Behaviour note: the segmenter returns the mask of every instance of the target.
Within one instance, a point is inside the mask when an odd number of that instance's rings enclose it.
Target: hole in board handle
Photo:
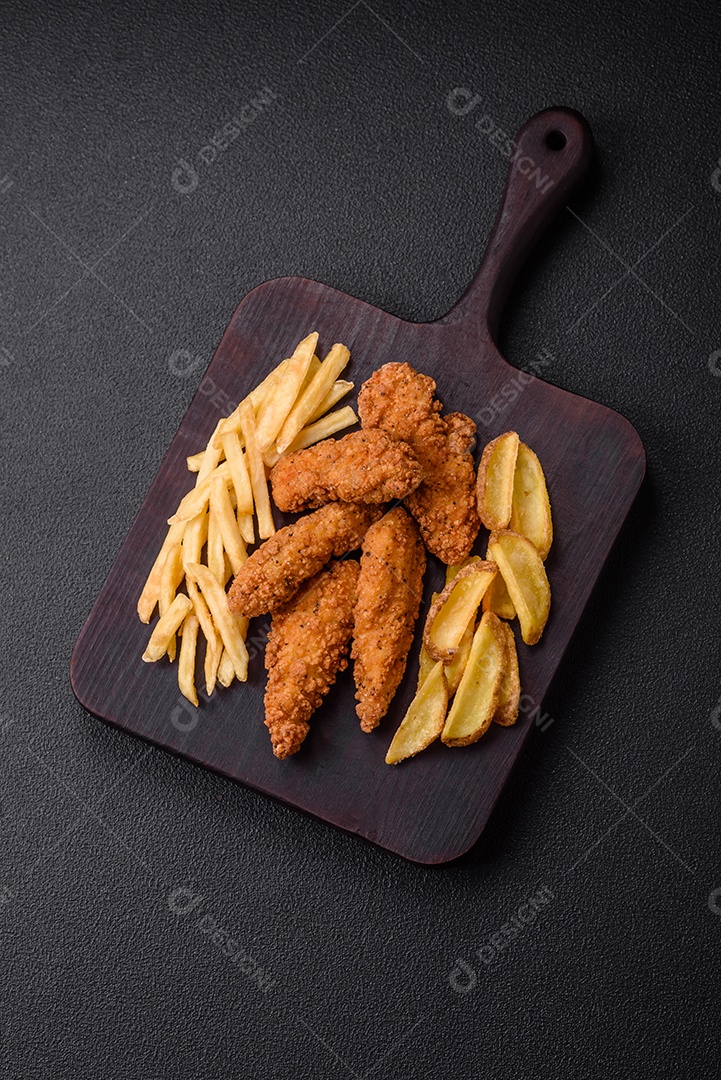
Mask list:
[[[558,130],[552,130],[547,133],[545,140],[546,146],[553,151],[561,151],[566,145],[567,139],[564,133]]]

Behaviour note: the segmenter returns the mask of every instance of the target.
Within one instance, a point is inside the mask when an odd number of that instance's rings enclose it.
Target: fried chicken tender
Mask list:
[[[354,639],[352,649],[358,715],[364,732],[373,730],[386,713],[404,672],[422,597],[422,585],[426,564],[425,550],[416,524],[402,507],[395,507],[367,531],[363,544],[355,612]]]
[[[422,468],[407,443],[396,440],[378,427],[349,434],[339,440],[327,439],[313,446],[281,458],[271,473],[272,491],[275,504],[282,512],[295,512],[310,507],[316,507],[332,501],[360,502],[377,504],[401,499],[417,488],[422,480]]]
[[[331,563],[328,567],[306,582],[292,600],[274,613],[265,654],[265,664],[268,674],[265,696],[265,723],[269,730],[275,757],[282,759],[297,752],[309,730],[309,719],[335,681],[337,674],[348,666],[347,655],[352,634],[359,564],[351,560]]]
[[[433,379],[418,372],[407,363],[388,363],[379,368],[362,386],[358,399],[358,410],[364,429],[381,428],[394,438],[408,443],[424,471],[423,483],[403,500],[418,522],[427,549],[449,565],[459,563],[468,556],[480,528],[475,497],[475,471],[470,451],[475,430],[473,420],[456,412],[444,418],[440,416],[441,404],[435,397],[436,384]]]
[[[367,529],[381,517],[382,510],[376,507],[337,502],[329,504],[281,529],[253,552],[236,576],[228,595],[229,608],[236,613],[250,617],[272,612],[292,598],[305,580],[315,575],[333,557],[338,557],[360,546]]]

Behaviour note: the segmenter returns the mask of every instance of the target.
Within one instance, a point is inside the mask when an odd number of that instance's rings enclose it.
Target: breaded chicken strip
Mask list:
[[[441,404],[435,397],[436,384],[433,379],[418,372],[406,363],[388,363],[377,370],[362,386],[358,399],[358,410],[364,429],[381,428],[394,438],[408,443],[424,470],[424,479],[420,486],[405,499],[405,503],[418,522],[428,550],[448,564],[459,563],[468,556],[480,527],[475,497],[475,471],[470,451],[475,425],[471,419],[457,412],[445,418],[440,417]]]
[[[274,611],[293,596],[305,580],[313,576],[333,557],[338,557],[360,546],[367,528],[383,514],[381,508],[343,503],[332,503],[283,528],[265,542],[250,556],[237,575],[228,594],[229,608],[238,614],[252,617]]]
[[[353,617],[359,566],[354,560],[332,563],[304,585],[292,600],[274,613],[265,654],[265,664],[268,674],[265,696],[265,724],[269,729],[275,757],[283,759],[297,752],[309,729],[308,721],[334,682],[337,674],[348,666],[347,655],[353,628]]]
[[[275,505],[283,512],[296,512],[309,507],[316,507],[335,500],[376,504],[401,499],[417,488],[422,479],[422,469],[409,446],[394,439],[380,428],[351,433],[338,440],[328,439],[306,449],[282,457],[270,474]]]
[[[364,732],[373,730],[386,713],[404,672],[422,597],[422,585],[426,562],[425,550],[417,526],[401,506],[388,513],[368,530],[363,543],[352,649],[358,715]]]

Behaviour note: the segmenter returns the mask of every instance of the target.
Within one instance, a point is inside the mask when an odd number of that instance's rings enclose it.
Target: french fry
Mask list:
[[[210,511],[211,525],[216,524],[220,538],[220,573],[215,575],[219,582],[223,585],[225,579],[224,568],[223,549],[227,554],[234,572],[236,575],[247,559],[247,549],[239,530],[237,521],[233,511],[227,488],[222,478],[217,478],[211,486],[210,503]],[[209,556],[208,563],[210,567],[210,532],[209,530],[208,550]]]
[[[201,479],[202,465],[194,488],[184,496],[176,512],[167,522],[171,525],[189,521],[203,511],[208,505],[211,482],[215,476],[222,476],[228,484],[231,480],[228,461],[222,463]]]
[[[169,527],[164,541],[147,578],[137,604],[137,612],[140,619],[143,623],[149,623],[159,596],[160,585],[163,569],[167,555],[177,542],[182,539],[185,528],[185,524],[178,524]]]
[[[306,426],[319,419],[332,409],[336,404],[354,388],[354,383],[349,381],[341,380],[337,380],[333,384],[328,392],[315,410],[308,418]]]
[[[350,359],[350,351],[343,345],[336,342],[321,365],[320,369],[292,408],[281,429],[277,439],[277,450],[281,454],[287,451],[300,431],[306,426],[317,409]]]
[[[545,477],[539,460],[535,453],[523,443],[519,444],[513,488],[512,510],[509,528],[513,531],[527,537],[537,548],[543,561],[547,558],[552,544],[553,532],[551,510]]]
[[[231,660],[238,681],[246,681],[248,668],[248,654],[243,637],[244,627],[239,623],[238,618],[228,607],[226,593],[207,567],[197,563],[188,567],[188,575],[199,587],[211,613],[213,620]]]
[[[275,442],[282,427],[297,400],[313,357],[319,334],[315,332],[303,339],[296,348],[281,379],[277,382],[272,393],[265,399],[263,411],[259,414],[257,422],[257,441],[261,454],[269,449]]]
[[[161,659],[167,652],[171,637],[175,635],[182,622],[192,609],[192,604],[189,598],[183,594],[177,594],[169,608],[159,619],[151,635],[142,658],[144,662],[155,662]]]
[[[465,746],[477,741],[490,727],[497,707],[506,659],[507,646],[500,621],[492,612],[486,612],[475,632],[467,664],[440,737],[449,746]]]
[[[237,500],[238,512],[244,515],[253,515],[253,495],[245,455],[242,448],[238,434],[234,432],[227,432],[221,436],[222,447],[228,464],[230,475]]]
[[[232,565],[228,556],[227,552],[224,552],[224,575],[222,583],[225,587],[230,579],[234,576],[233,571]]]
[[[494,722],[502,726],[512,726],[518,718],[521,690],[517,650],[514,633],[508,623],[502,621],[501,626],[507,645],[506,663],[499,693],[499,699],[493,718]]]
[[[238,514],[237,517],[238,528],[246,544],[253,544],[255,541],[255,537],[252,514]]]
[[[209,607],[194,581],[186,574],[186,589],[193,606],[194,611],[207,642],[204,664],[204,674],[207,696],[211,695],[215,687],[217,672],[223,649],[222,641],[213,622]]]
[[[186,458],[186,464],[189,472],[198,473],[204,456],[204,450],[197,453]]]
[[[312,357],[301,388],[301,392],[306,388],[315,376],[321,365],[319,357],[315,353]]]
[[[396,764],[409,757],[416,755],[437,739],[443,730],[448,702],[448,688],[443,664],[437,662],[433,667],[412,701],[389,747],[385,760],[389,764]]]
[[[351,406],[346,406],[338,410],[329,413],[314,423],[303,429],[288,448],[289,453],[304,449],[336,433],[357,423],[358,417]],[[265,463],[272,468],[282,456],[276,449],[271,449],[264,457]]]
[[[195,663],[199,623],[196,615],[191,613],[187,615],[182,625],[183,631],[181,639],[180,653],[178,663],[178,682],[179,688],[184,697],[194,705],[198,707],[198,699],[195,684]]]
[[[208,516],[207,548],[206,561],[207,565],[213,575],[220,584],[224,584],[225,565],[223,540],[218,515],[213,510],[211,493],[211,504]]]
[[[266,397],[273,389],[288,364],[289,360],[282,360],[266,377],[260,384],[243,399],[232,413],[221,422],[218,432],[214,437],[214,442],[220,447],[222,435],[230,431],[241,433],[242,427],[240,417],[241,406],[249,402],[255,412],[259,411]]]
[[[217,681],[223,686],[227,688],[231,685],[235,677],[235,672],[232,661],[228,653],[227,649],[223,649],[222,655],[218,666]],[[249,619],[243,617],[237,616],[237,621],[244,641],[246,637]]]
[[[222,420],[217,423],[213,433],[203,453],[203,457],[198,471],[198,475],[196,481],[196,487],[204,480],[213,473],[219,464],[222,456],[222,442],[219,447],[216,442]]]
[[[235,677],[235,672],[228,652],[224,648],[218,669],[217,681],[224,687],[229,687],[232,683]]]
[[[543,562],[537,548],[528,538],[509,530],[503,530],[491,533],[488,550],[497,564],[518,615],[523,641],[529,645],[536,644],[541,637],[549,616],[551,599],[551,591]]]
[[[247,460],[258,522],[258,532],[261,539],[266,539],[275,533],[275,527],[272,515],[264,464],[261,456],[256,437],[255,417],[251,404],[247,403],[242,406],[241,413],[241,422],[246,445]]]
[[[209,523],[209,515],[205,509],[199,514],[186,524],[182,542],[182,557],[184,570],[189,562],[198,562],[207,539]]]
[[[175,597],[177,589],[183,578],[184,574],[182,563],[182,547],[180,541],[173,546],[167,555],[161,578],[158,606],[161,617],[170,607]],[[168,650],[168,655],[171,662],[175,660],[176,654],[176,639],[174,634],[170,639]]]
[[[511,516],[514,487],[514,478],[519,445],[519,435],[514,431],[508,431],[487,444],[482,454],[478,469],[477,482],[477,498],[479,515],[484,526],[490,530],[504,529],[508,526]]]
[[[498,569],[495,563],[479,560],[460,570],[444,589],[429,610],[424,632],[424,644],[432,659],[446,663],[450,662],[458,649],[466,629],[481,603],[483,595]]]

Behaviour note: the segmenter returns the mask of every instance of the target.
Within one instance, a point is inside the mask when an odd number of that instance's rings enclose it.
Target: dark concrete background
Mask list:
[[[718,123],[720,23],[713,3],[529,3],[358,4],[5,4],[1,12],[0,227],[2,234],[0,357],[3,453],[2,636],[5,677],[0,707],[2,1077],[205,1077],[702,1077],[717,1072],[719,1057],[721,675],[718,660],[720,322],[718,309],[721,133]],[[620,410],[640,430],[648,455],[648,480],[545,706],[555,722],[534,736],[479,846],[458,864],[434,869],[416,867],[104,727],[76,705],[67,679],[70,649],[236,303],[255,283],[284,273],[312,276],[410,319],[432,319],[450,307],[480,260],[508,163],[475,123],[482,115],[512,134],[529,115],[553,103],[573,106],[588,116],[598,148],[591,178],[538,250],[514,293],[502,337],[508,358],[523,366],[547,349],[544,378]],[[209,164],[198,155],[265,87],[278,96]],[[512,941],[492,937],[544,886],[554,895]],[[478,109],[462,118],[448,111],[447,94],[460,85],[480,96]],[[180,158],[198,174],[187,194],[171,181]],[[185,377],[172,370],[177,349],[199,358]],[[274,981],[260,989],[255,964]]]

